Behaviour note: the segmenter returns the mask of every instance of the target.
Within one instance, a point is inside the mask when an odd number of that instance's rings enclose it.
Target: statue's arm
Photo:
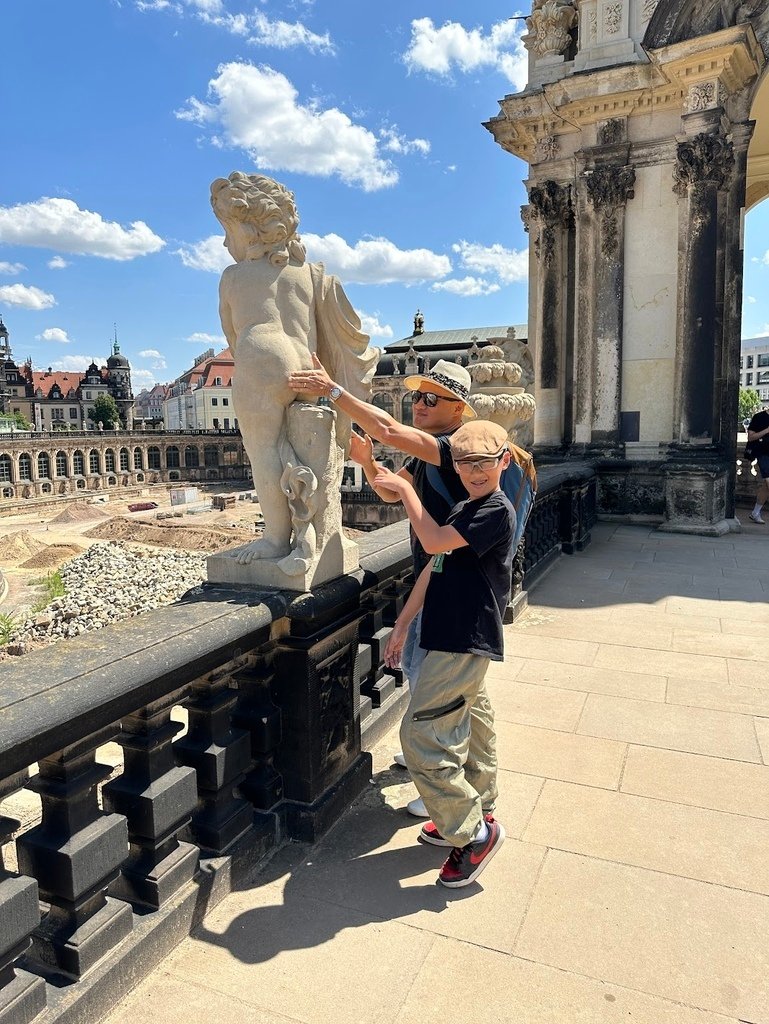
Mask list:
[[[226,295],[226,282],[224,274],[219,285],[219,312],[222,328],[230,350],[234,356],[235,350],[235,345],[237,339],[232,320],[232,315],[230,305]]]

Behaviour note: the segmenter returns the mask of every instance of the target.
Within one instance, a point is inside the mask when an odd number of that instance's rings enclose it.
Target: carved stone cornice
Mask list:
[[[714,184],[718,190],[728,187],[734,162],[733,146],[730,138],[720,132],[716,134],[702,133],[678,144],[676,162],[674,166],[674,178],[673,191],[680,196],[685,196],[690,186],[705,184]]]
[[[525,19],[529,32],[521,37],[525,47],[531,51],[538,58],[562,55],[571,42],[570,32],[578,16],[571,0],[534,0],[532,14]]]
[[[537,185],[532,185],[529,189],[529,224],[536,219],[540,225],[539,236],[536,240],[534,246],[536,256],[547,267],[551,266],[555,253],[555,246],[558,229],[569,228],[573,222],[574,213],[571,198],[571,189],[569,185],[563,185],[551,180],[547,180]]]

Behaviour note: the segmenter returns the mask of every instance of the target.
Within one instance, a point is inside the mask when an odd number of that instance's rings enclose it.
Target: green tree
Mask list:
[[[739,395],[739,419],[741,424],[743,420],[751,418],[761,408],[761,402],[759,394],[756,390],[748,388],[740,388]]]
[[[12,418],[14,422],[14,426],[18,429],[27,431],[32,430],[32,426],[22,412],[18,412],[13,414]]]
[[[101,423],[104,429],[113,429],[120,424],[120,420],[119,411],[115,401],[110,395],[98,395],[92,408],[88,410],[88,418],[97,424]]]

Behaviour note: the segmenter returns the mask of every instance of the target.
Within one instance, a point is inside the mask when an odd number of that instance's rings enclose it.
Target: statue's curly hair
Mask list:
[[[228,220],[236,220],[252,229],[253,239],[248,246],[247,259],[257,259],[266,256],[272,265],[285,266],[290,259],[301,264],[305,262],[306,252],[297,233],[299,218],[292,192],[273,179],[262,175],[250,175],[235,170],[226,178],[218,178],[211,185],[211,203],[216,216],[226,229]]]

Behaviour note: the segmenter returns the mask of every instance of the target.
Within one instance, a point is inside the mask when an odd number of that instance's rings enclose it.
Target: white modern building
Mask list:
[[[764,401],[769,401],[769,335],[748,339],[743,339],[741,343],[740,360],[740,386],[744,388],[751,388],[758,391],[760,398]]]

